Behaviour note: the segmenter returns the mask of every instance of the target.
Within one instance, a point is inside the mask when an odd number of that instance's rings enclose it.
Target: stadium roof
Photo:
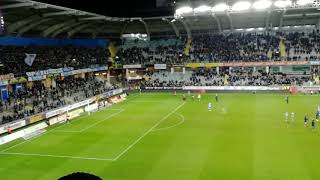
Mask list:
[[[33,36],[56,37],[72,38],[79,37],[101,37],[106,38],[119,37],[124,33],[144,33],[148,34],[152,37],[159,35],[173,35],[190,34],[204,31],[217,32],[221,32],[224,30],[231,30],[247,28],[280,27],[289,26],[314,25],[319,25],[320,19],[320,13],[317,5],[304,8],[298,8],[278,10],[254,11],[251,10],[239,13],[232,13],[201,15],[197,15],[193,14],[179,19],[174,19],[174,14],[166,16],[146,17],[113,17],[65,7],[27,0],[1,0],[0,5],[0,9],[4,17],[6,29],[9,35],[22,36]],[[198,4],[194,1],[187,1],[192,3],[189,5],[195,8]],[[177,7],[186,4],[177,0]],[[215,1],[208,1],[209,5],[213,5],[220,0]],[[314,2],[319,4],[318,0]]]

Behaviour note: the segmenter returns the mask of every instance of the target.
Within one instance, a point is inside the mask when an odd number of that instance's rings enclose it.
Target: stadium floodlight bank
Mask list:
[[[194,8],[189,6],[183,6],[175,10],[175,18],[177,19],[190,16],[200,15],[209,16],[207,15],[224,14],[243,13],[248,12],[255,12],[268,10],[269,11],[289,10],[306,9],[315,9],[319,8],[320,4],[319,0],[299,0],[295,1],[287,0],[273,0],[275,1],[267,0],[257,0],[253,2],[247,1],[238,1],[231,5],[224,3],[220,3],[213,6],[202,5]]]

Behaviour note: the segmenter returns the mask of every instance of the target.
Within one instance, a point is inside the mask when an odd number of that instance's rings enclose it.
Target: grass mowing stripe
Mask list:
[[[153,126],[143,134],[135,141],[124,150],[115,158],[113,159],[116,160],[117,160],[128,151],[143,138],[151,132],[155,128],[166,119],[171,115],[174,113],[184,105],[185,105],[186,102],[184,102],[181,104],[172,111],[166,115],[166,116],[161,119]]]

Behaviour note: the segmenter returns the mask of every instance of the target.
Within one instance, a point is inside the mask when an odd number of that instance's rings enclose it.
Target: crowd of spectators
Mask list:
[[[169,46],[161,45],[156,48],[145,46],[147,47],[138,47],[131,43],[131,47],[120,48],[118,54],[118,59],[119,63],[128,64],[151,64],[158,63],[175,64],[193,62],[221,62],[244,61],[266,61],[270,60],[275,61],[286,60],[290,61],[307,60],[318,60],[320,56],[320,33],[316,30],[312,32],[281,32],[263,32],[220,34],[211,34],[193,35],[190,47],[187,51],[189,51],[189,55],[186,55],[185,50],[187,40],[181,40],[182,42],[175,45],[170,44]],[[280,54],[279,44],[281,39],[284,39],[286,50],[286,56]],[[156,43],[157,39],[146,43]]]
[[[303,85],[312,81],[311,76],[309,75],[288,75],[280,73],[274,73],[274,74],[262,72],[242,71],[236,71],[230,72],[226,70],[222,71],[218,73],[214,70],[206,69],[201,69],[191,72],[186,72],[185,78],[175,78],[175,75],[168,76],[166,73],[156,72],[150,80],[145,81],[141,84],[142,88],[149,87],[171,87],[194,86],[278,86]]]
[[[64,79],[58,80],[57,79],[55,87],[46,87],[40,82],[35,82],[32,87],[24,87],[21,91],[15,92],[11,92],[8,94],[9,98],[5,101],[0,101],[0,122],[5,123],[40,113],[46,111],[70,104],[76,102],[81,101],[85,99],[102,93],[114,89],[118,87],[114,85],[111,86],[106,83],[96,79],[95,77],[81,78],[68,77]]]
[[[68,46],[62,47],[34,46],[29,46],[23,47],[19,46],[0,46],[0,75],[3,74],[13,73],[17,75],[25,75],[25,72],[40,70],[46,70],[52,68],[73,67],[76,69],[87,68],[91,65],[97,64],[98,65],[106,65],[108,60],[109,53],[105,48],[97,47],[93,48]],[[32,66],[27,65],[24,61],[26,54],[36,54],[36,57],[32,65]]]

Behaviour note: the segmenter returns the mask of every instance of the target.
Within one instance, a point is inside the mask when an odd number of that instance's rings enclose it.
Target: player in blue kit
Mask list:
[[[315,119],[312,119],[311,128],[314,129],[315,127]]]
[[[219,98],[217,93],[215,96],[215,99],[217,103],[219,99]]]
[[[318,110],[316,113],[316,121],[319,121],[319,117],[320,113]]]
[[[286,103],[289,104],[289,96],[287,95],[285,99]]]
[[[304,126],[307,127],[308,125],[308,119],[306,115],[304,118]]]

